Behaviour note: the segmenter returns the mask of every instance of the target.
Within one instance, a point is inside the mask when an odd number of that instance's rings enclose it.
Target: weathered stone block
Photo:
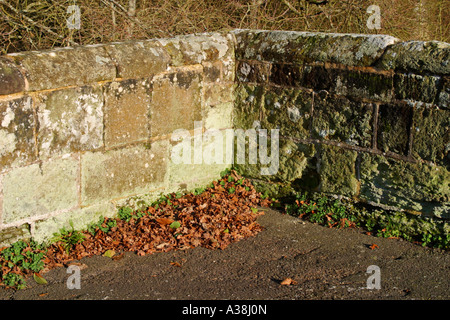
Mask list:
[[[37,137],[40,158],[47,158],[51,156],[80,151],[94,150],[103,147],[103,97],[101,87],[96,87],[86,86],[39,93],[36,96],[37,115],[39,123]]]
[[[403,42],[397,43],[387,48],[386,52],[377,64],[377,67],[385,69],[392,69],[406,72],[441,74],[450,74],[450,44],[444,42],[434,41],[418,41],[412,40]]]
[[[203,74],[204,82],[209,83],[221,82],[222,78],[223,66],[222,61],[218,61],[212,62],[207,61],[202,63],[203,67]]]
[[[4,58],[0,58],[0,95],[11,94],[21,92],[25,90],[25,80],[22,74],[17,66],[12,62]]]
[[[375,72],[351,71],[343,71],[338,72],[335,83],[334,81],[336,94],[363,99],[369,99],[379,101],[388,102],[392,100],[393,96],[393,92],[392,88],[393,84],[393,80],[392,75]]]
[[[31,239],[31,236],[30,229],[28,224],[23,224],[23,225],[15,227],[9,227],[2,229],[0,229],[0,247],[8,246],[13,243],[19,240]]]
[[[384,152],[393,152],[402,155],[408,155],[409,143],[409,139],[412,117],[412,107],[405,103],[399,103],[388,105],[383,104],[379,106],[377,138],[377,147]]]
[[[354,97],[360,99],[369,99],[389,102],[393,96],[392,88],[393,84],[392,76],[387,74],[382,73],[357,70],[338,69],[334,68],[328,68],[323,65],[308,65],[304,67],[303,77],[301,81],[302,86],[313,89],[317,91],[324,90],[337,94],[349,97]]]
[[[234,102],[227,102],[225,103],[217,104],[215,105],[205,106],[203,120],[205,129],[219,129],[232,128],[233,124],[233,120],[232,117],[234,109]]]
[[[234,101],[234,90],[237,84],[233,83],[214,83],[212,84],[204,84],[203,88],[204,90],[204,104],[208,106],[220,104]]]
[[[334,146],[321,144],[320,149],[320,163],[319,167],[320,181],[320,192],[329,193],[351,196],[357,195],[359,187],[359,184],[356,175],[356,165],[357,152]]]
[[[169,186],[177,185],[180,189],[189,190],[195,181],[201,181],[204,183],[210,183],[211,181],[220,177],[220,173],[231,166],[231,162],[227,158],[227,136],[225,130],[218,130],[218,128],[213,128],[214,132],[205,131],[202,135],[202,130],[201,126],[197,126],[196,131],[192,135],[188,132],[178,139],[171,139],[170,144],[170,159],[168,165],[168,182]]]
[[[106,203],[101,203],[91,206],[83,208],[78,208],[49,218],[44,220],[34,222],[33,239],[40,243],[49,241],[54,235],[54,233],[58,233],[63,228],[70,230],[72,227],[76,230],[86,230],[89,225],[93,223],[97,223],[102,217],[115,217],[117,214],[117,208],[110,202],[104,202]]]
[[[71,157],[63,159],[54,159],[38,164],[34,164],[24,167],[14,169],[6,173],[3,178],[3,223],[11,223],[22,219],[54,212],[62,210],[70,209],[78,205],[78,182],[79,163],[78,159]]]
[[[230,34],[212,33],[203,33],[205,34],[187,35],[182,35],[167,39],[159,39],[157,40],[163,47],[171,57],[170,65],[174,66],[178,66],[198,64],[208,61],[224,60],[234,56],[234,47],[232,38]]]
[[[360,170],[361,180],[360,198],[367,201],[377,204],[395,207],[412,211],[421,212],[427,214],[434,214],[438,212],[443,212],[439,209],[450,201],[450,172],[442,166],[432,166],[421,162],[413,163],[390,159],[377,155],[361,154]]]
[[[355,102],[341,96],[327,96],[322,99],[319,95],[315,95],[314,100],[314,112],[312,124],[312,137],[318,139],[333,140],[346,143],[350,145],[354,145],[368,148],[372,146],[373,128],[373,105],[368,103]]]
[[[233,167],[242,175],[248,178],[273,182],[280,182],[284,184],[293,184],[297,187],[305,189],[310,189],[317,188],[318,184],[318,177],[315,159],[314,157],[316,150],[314,145],[302,144],[289,139],[281,138],[278,142],[278,147],[277,154],[271,155],[273,161],[277,161],[277,166],[270,164],[262,164],[259,155],[259,149],[262,143],[258,140],[254,149],[250,149],[251,145],[247,142],[245,146],[245,156],[242,162],[235,156]],[[267,150],[271,150],[272,142],[271,132],[268,130]],[[267,175],[262,173],[261,169],[271,166],[274,170]],[[252,160],[252,152],[255,152],[256,156],[255,161]],[[238,154],[237,140],[236,138],[235,150]]]
[[[280,129],[280,136],[300,138],[309,138],[309,130],[311,119],[312,103],[312,94],[301,89],[291,88],[270,87],[265,90],[261,124],[262,128],[267,129]]]
[[[236,63],[234,55],[229,58],[221,61],[222,63],[222,80],[225,82],[234,82],[236,78],[235,73],[236,75]]]
[[[267,83],[269,78],[270,70],[270,64],[266,63],[263,63],[255,61],[238,61],[236,71],[236,77],[239,81],[244,82],[261,83],[259,84]]]
[[[162,47],[160,43],[155,40],[145,40],[141,41],[130,41],[110,44],[105,46],[105,50],[107,51],[117,68],[117,77],[127,79],[131,78],[136,79],[150,77],[153,75],[167,70],[170,61],[170,57],[166,50]]]
[[[151,101],[151,136],[154,137],[171,134],[175,129],[182,129],[191,130],[194,126],[194,121],[200,121],[202,114],[201,92],[202,86],[201,68],[186,68],[177,70],[176,72],[159,76],[153,79],[153,89]]]
[[[36,160],[36,150],[33,132],[36,124],[33,112],[32,99],[28,95],[23,97],[5,100],[0,101],[0,172],[14,165],[23,165]]]
[[[235,95],[235,105],[233,115],[233,123],[235,128],[240,128],[245,129],[252,128],[255,121],[260,121],[260,114],[264,97],[264,87],[248,84],[239,84],[236,88]]]
[[[280,63],[283,62],[287,63],[318,62],[325,62],[338,63],[350,66],[370,66],[382,56],[386,47],[400,41],[392,36],[382,35],[344,34],[312,32],[282,31],[250,30],[234,30],[237,42],[236,53],[236,59],[244,59],[264,61]]]
[[[448,77],[442,77],[442,88],[438,96],[438,101],[437,103],[440,108],[450,108],[450,76],[446,76]]]
[[[152,188],[163,186],[165,177],[168,158],[167,147],[167,141],[158,141],[152,143],[150,149],[140,146],[102,152],[87,152],[82,155],[81,164],[81,196],[82,206],[87,206],[118,198],[123,198],[137,194],[142,194],[147,192]]]
[[[303,74],[301,78],[300,84],[305,87],[313,89],[316,91],[324,90],[329,91],[334,91],[336,83],[336,72],[333,72],[333,69],[328,69],[323,65],[306,65],[303,70]]]
[[[104,134],[105,146],[109,148],[140,141],[147,141],[150,137],[150,117],[151,85],[149,79],[141,79],[139,80],[131,79],[118,82],[113,82],[109,83],[104,86],[104,96],[105,100],[104,109]]]
[[[427,103],[433,103],[437,101],[441,78],[436,76],[425,76],[413,74],[400,74],[396,73],[394,77],[394,86],[395,96],[397,99],[401,99],[419,101]]]
[[[270,75],[269,79],[271,83],[278,85],[285,86],[298,86],[302,84],[303,72],[303,65],[287,64],[282,64],[274,63],[271,68]]]
[[[99,81],[112,80],[116,77],[116,69],[114,64],[102,45],[89,45],[87,46],[73,47],[68,47],[36,52],[35,51],[9,54],[13,59],[25,69],[28,86],[28,90],[35,91],[71,86],[81,86],[91,84]]]
[[[435,162],[442,164],[444,160],[449,164],[447,156],[448,156],[450,144],[450,110],[440,109],[432,107],[422,107],[414,109],[412,132],[413,136],[412,151],[414,157]]]

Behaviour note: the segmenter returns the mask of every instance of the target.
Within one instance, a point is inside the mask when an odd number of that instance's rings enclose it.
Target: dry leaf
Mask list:
[[[158,251],[167,251],[173,249],[183,250],[199,246],[212,249],[224,249],[230,244],[244,238],[256,235],[262,228],[256,221],[257,215],[261,213],[256,208],[269,206],[271,202],[262,198],[249,181],[245,181],[235,184],[241,178],[233,172],[231,176],[235,179],[229,181],[226,175],[220,181],[216,181],[200,195],[190,193],[180,196],[173,193],[170,198],[172,205],[163,205],[148,208],[142,212],[149,213],[126,221],[119,218],[105,218],[102,225],[103,229],[110,222],[114,222],[115,226],[106,232],[97,227],[94,233],[85,232],[83,242],[74,246],[68,253],[61,242],[53,243],[46,252],[44,261],[45,265],[44,270],[75,264],[83,269],[88,267],[84,264],[73,262],[82,258],[97,255],[103,255],[116,260],[123,258],[123,252],[128,251],[143,255]],[[11,268],[2,267],[3,273],[11,272]],[[181,262],[174,261],[171,265],[182,266]],[[295,284],[295,281],[286,279],[289,283],[288,285]],[[234,189],[232,195],[227,191]]]
[[[47,284],[47,283],[46,279],[39,275],[40,274],[35,273],[34,272],[33,277],[36,283],[41,284]]]
[[[110,250],[105,251],[105,254],[104,252],[103,256],[111,258],[115,255],[115,251],[110,249]]]
[[[159,224],[164,225],[169,225],[175,221],[173,219],[165,218],[157,218],[156,220]]]
[[[377,248],[379,248],[379,246],[375,244],[373,244],[369,247],[372,251],[373,250]]]
[[[297,284],[297,282],[290,278],[287,278],[285,279],[279,284],[284,285],[293,285]]]

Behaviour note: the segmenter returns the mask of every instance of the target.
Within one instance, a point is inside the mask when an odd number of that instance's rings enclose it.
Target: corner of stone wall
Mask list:
[[[386,35],[333,34],[307,32],[252,30],[235,30],[236,44],[236,98],[234,118],[234,127],[248,129],[258,120],[264,129],[278,129],[280,136],[280,169],[273,177],[260,175],[257,166],[245,164],[236,166],[256,181],[280,185],[277,190],[293,187],[299,190],[307,190],[350,197],[356,200],[432,217],[450,218],[450,162],[449,107],[450,44],[436,41],[403,41]]]

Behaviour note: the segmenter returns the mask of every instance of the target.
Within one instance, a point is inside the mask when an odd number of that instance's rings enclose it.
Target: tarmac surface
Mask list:
[[[255,236],[232,244],[224,250],[213,250],[202,248],[173,251],[142,256],[126,252],[121,259],[115,260],[100,255],[74,262],[79,269],[80,282],[74,281],[75,272],[64,267],[51,270],[43,275],[48,284],[38,284],[28,278],[29,288],[21,290],[0,289],[0,299],[7,300],[227,300],[326,300],[333,299],[356,300],[405,300],[415,299],[448,300],[450,296],[450,252],[423,247],[406,241],[395,239],[377,238],[357,229],[332,229],[301,220],[266,208],[266,213],[257,219],[265,229]]]

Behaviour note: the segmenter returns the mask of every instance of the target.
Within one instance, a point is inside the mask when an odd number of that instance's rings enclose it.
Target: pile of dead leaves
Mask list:
[[[162,200],[142,211],[136,212],[128,211],[125,216],[114,218],[105,218],[96,225],[85,231],[73,231],[66,233],[66,238],[62,238],[48,246],[43,260],[45,267],[41,270],[46,271],[53,268],[66,265],[71,261],[94,255],[106,255],[118,260],[124,252],[129,251],[142,255],[179,249],[186,249],[200,246],[213,249],[224,249],[231,243],[256,234],[263,229],[256,221],[257,217],[263,213],[256,208],[270,206],[270,200],[262,198],[250,182],[231,171],[202,191],[183,195],[174,193],[166,196]],[[68,239],[79,239],[74,243],[69,243]]]

